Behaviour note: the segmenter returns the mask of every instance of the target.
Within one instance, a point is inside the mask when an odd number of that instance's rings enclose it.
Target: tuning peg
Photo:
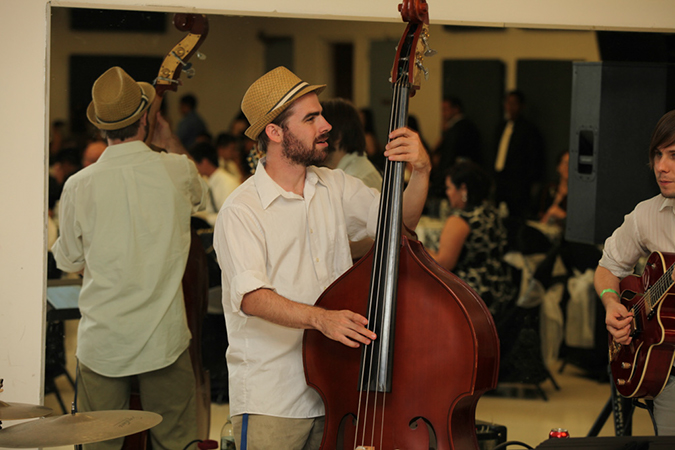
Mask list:
[[[424,56],[430,57],[433,56],[437,54],[437,51],[431,49],[428,43],[428,38],[425,34],[421,38],[421,39],[425,48]]]
[[[189,63],[184,64],[183,70],[183,74],[184,72],[188,78],[192,78],[195,74],[195,70],[196,69],[192,68],[192,63],[187,62]]]
[[[423,65],[421,61],[417,60],[416,62],[416,66],[424,73],[424,76],[425,80],[428,80],[429,76],[429,71]]]
[[[206,60],[207,58],[208,57],[204,54],[198,51],[197,53],[196,51],[196,57],[200,60]]]

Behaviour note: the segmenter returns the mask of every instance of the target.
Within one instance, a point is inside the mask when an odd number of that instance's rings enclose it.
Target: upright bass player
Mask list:
[[[331,126],[322,116],[318,95],[325,85],[310,85],[284,67],[278,67],[255,81],[243,96],[242,109],[251,124],[246,133],[266,155],[258,164],[255,174],[230,195],[219,213],[214,234],[214,245],[223,273],[223,300],[229,343],[227,354],[230,388],[230,407],[237,449],[318,449],[322,439],[324,409],[320,395],[306,384],[302,358],[303,329],[315,329],[348,347],[359,347],[378,338],[367,329],[365,317],[348,310],[330,311],[313,306],[320,294],[352,265],[349,242],[375,236],[380,193],[345,173],[315,166],[326,157],[326,142]],[[385,155],[392,160],[409,162],[414,169],[404,197],[404,224],[414,229],[421,214],[427,193],[430,162],[417,134],[405,127],[392,131]]]

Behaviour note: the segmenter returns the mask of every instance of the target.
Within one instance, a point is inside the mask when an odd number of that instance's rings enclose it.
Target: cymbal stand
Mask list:
[[[79,381],[79,358],[77,361],[76,372],[73,401],[71,404],[71,414],[77,414],[77,400]],[[75,450],[83,450],[82,444],[75,444],[74,447]]]

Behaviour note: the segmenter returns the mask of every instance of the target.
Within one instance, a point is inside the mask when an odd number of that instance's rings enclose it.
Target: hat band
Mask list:
[[[98,122],[104,124],[112,124],[122,122],[132,117],[142,111],[148,103],[148,97],[144,94],[141,88],[141,101],[139,105],[135,111],[129,115],[120,119],[113,121],[108,121],[102,120],[97,114],[96,117]]]
[[[284,104],[294,96],[298,92],[305,87],[309,85],[307,82],[301,81],[290,89],[268,112],[268,115],[272,111]]]

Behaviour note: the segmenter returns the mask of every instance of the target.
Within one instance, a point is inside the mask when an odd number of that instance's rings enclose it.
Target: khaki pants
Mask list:
[[[163,416],[162,422],[149,430],[154,450],[182,450],[191,441],[197,438],[196,402],[195,393],[195,380],[188,350],[185,350],[173,364],[155,371],[138,374],[141,403],[145,411],[152,411]],[[132,377],[108,377],[97,374],[80,362],[78,376],[78,411],[125,410],[129,408],[129,397]],[[114,440],[84,445],[85,450],[117,450],[121,448],[124,438],[112,439]]]
[[[325,417],[321,417],[304,419],[284,418],[260,415],[246,415],[248,419],[246,437],[246,447],[242,447],[242,427],[244,416],[236,415],[231,418],[237,450],[318,450],[323,436]]]

